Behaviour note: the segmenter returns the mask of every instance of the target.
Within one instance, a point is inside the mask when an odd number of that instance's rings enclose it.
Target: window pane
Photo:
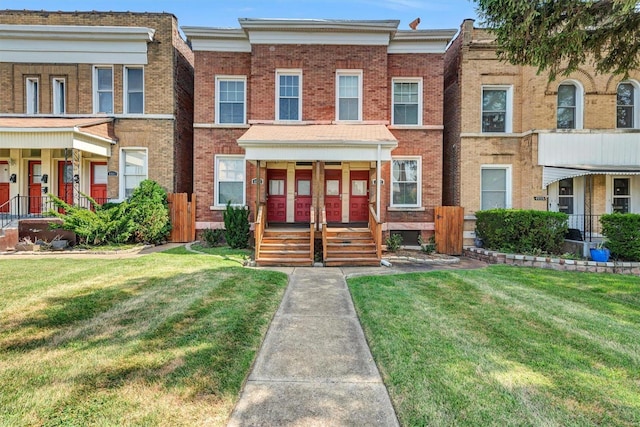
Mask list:
[[[143,70],[139,68],[127,68],[128,80],[127,84],[129,91],[143,91]]]
[[[507,91],[500,89],[483,89],[482,132],[506,132],[506,120],[507,98]]]
[[[623,83],[618,86],[617,97],[617,128],[634,128],[634,85],[627,83]]]
[[[311,182],[308,180],[298,180],[297,183],[297,194],[300,196],[310,196],[311,194]]]
[[[107,184],[107,179],[108,175],[107,170],[107,165],[95,165],[94,163],[93,168],[93,184]]]
[[[339,191],[339,180],[326,180],[326,195],[329,196],[337,196],[340,194]]]
[[[298,98],[280,98],[279,109],[280,120],[298,120],[298,102],[299,102]]]
[[[146,152],[144,151],[128,150],[123,152],[125,156],[125,174],[144,174],[145,172],[144,163],[145,165]]]
[[[240,181],[244,180],[244,159],[218,159],[218,166],[219,167],[218,174],[218,179],[221,181]]]
[[[143,100],[144,96],[143,93],[128,93],[128,113],[134,113],[143,114]]]
[[[506,208],[506,169],[484,169],[481,171],[482,193],[482,204],[481,209]]]
[[[218,201],[218,205],[225,205],[229,202],[234,205],[239,205],[243,204],[243,194],[244,182],[219,182]]]
[[[418,105],[400,105],[396,104],[394,107],[394,124],[400,125],[407,124],[411,124],[413,125],[418,124]]]
[[[614,196],[626,196],[630,195],[629,179],[627,178],[617,178],[615,179],[614,180]]]
[[[244,123],[244,113],[245,109],[244,104],[245,101],[244,96],[244,81],[225,80],[219,82],[218,105],[218,118],[220,123]]]
[[[244,104],[240,103],[226,103],[220,105],[220,109],[219,116],[220,123],[244,123]]]
[[[111,92],[98,92],[99,106],[99,112],[106,113],[113,113],[113,97]]]
[[[393,160],[392,169],[392,205],[417,205],[418,201],[418,160]]]
[[[617,109],[617,128],[633,128],[633,107],[620,107],[620,105]]]
[[[339,76],[339,97],[351,97],[356,98],[360,95],[358,94],[359,88],[358,82],[359,80],[359,76]]]
[[[393,160],[393,181],[408,181],[417,182],[417,160]]]
[[[576,87],[573,85],[560,85],[558,89],[558,107],[564,107],[568,106],[575,107],[576,105]]]
[[[9,181],[10,176],[9,171],[9,167],[7,163],[2,163],[4,164],[0,164],[0,183],[8,183]]]
[[[284,75],[280,77],[280,96],[287,97],[298,97],[299,89],[299,76],[290,76]]]
[[[353,180],[352,183],[351,194],[354,196],[366,196],[367,194],[367,180]]]
[[[417,183],[393,183],[393,197],[392,201],[394,205],[417,205]]]
[[[97,70],[98,76],[97,81],[98,79],[98,90],[100,91],[104,90],[111,91],[112,89],[112,68],[98,68]]]
[[[573,195],[573,178],[569,178],[567,179],[563,179],[559,181],[559,194],[562,195]]]
[[[285,193],[285,181],[283,180],[279,180],[271,179],[273,180],[269,180],[269,195],[284,195]]]
[[[339,99],[339,120],[358,120],[358,99],[353,99],[350,98],[346,99]]]
[[[557,113],[557,129],[575,129],[575,108],[571,107],[559,107]]]

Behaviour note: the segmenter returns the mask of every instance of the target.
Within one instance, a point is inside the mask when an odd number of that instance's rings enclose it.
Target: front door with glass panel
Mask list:
[[[367,222],[369,217],[369,211],[368,206],[369,202],[368,191],[368,187],[369,171],[351,171],[350,175],[349,222]]]
[[[287,170],[282,170],[268,169],[267,174],[267,222],[286,222],[286,184]]]
[[[574,178],[567,178],[559,181],[558,186],[558,212],[566,213],[570,215],[575,213],[574,210]]]
[[[614,213],[629,213],[630,211],[631,196],[630,183],[630,178],[613,178],[613,187],[612,208]]]
[[[9,212],[9,197],[10,193],[9,184],[10,181],[9,164],[7,161],[0,161],[0,212]]]
[[[73,166],[71,162],[58,161],[58,196],[61,200],[70,205],[73,205],[73,196],[74,192],[73,185]]]
[[[102,204],[106,203],[107,199],[107,178],[108,174],[107,169],[107,162],[91,162],[91,179],[90,190],[91,196],[98,204]]]
[[[29,161],[29,182],[28,186],[29,200],[29,213],[40,213],[42,208],[42,185],[41,187],[42,170],[41,161]]]
[[[295,222],[303,222],[308,223],[310,220],[310,211],[312,204],[312,170],[296,170],[295,175]]]
[[[342,222],[342,208],[341,185],[342,170],[325,170],[325,202],[327,222],[334,223]]]

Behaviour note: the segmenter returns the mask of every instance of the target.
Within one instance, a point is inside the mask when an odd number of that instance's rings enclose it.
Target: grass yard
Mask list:
[[[223,256],[197,255],[179,249],[137,258],[107,259],[0,258],[0,426],[48,425],[225,425],[269,322],[279,303],[287,283],[286,274],[241,268],[243,252],[224,251]]]
[[[467,271],[442,271],[418,274],[354,278],[348,281],[358,313],[374,356],[383,376],[402,426],[446,425],[469,426],[586,426],[591,425],[640,426],[640,278],[615,275],[560,272],[493,265],[487,269]]]

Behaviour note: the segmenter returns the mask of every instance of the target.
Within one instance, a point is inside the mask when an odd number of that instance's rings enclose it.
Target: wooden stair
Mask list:
[[[311,238],[309,230],[304,229],[298,230],[265,229],[259,251],[255,261],[258,266],[309,266],[313,265],[313,261],[310,257],[310,252]]]
[[[325,266],[379,266],[381,260],[377,257],[376,245],[370,230],[367,228],[327,228],[326,233],[327,240],[326,257],[324,261]]]

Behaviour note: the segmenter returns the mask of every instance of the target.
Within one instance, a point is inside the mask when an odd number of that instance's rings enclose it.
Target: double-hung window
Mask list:
[[[500,208],[511,208],[511,165],[485,165],[481,167],[481,210]]]
[[[26,79],[26,114],[39,114],[39,82],[38,78],[33,78],[31,77]]]
[[[52,78],[52,110],[53,114],[66,114],[66,82],[64,78]]]
[[[391,205],[394,207],[417,207],[421,206],[421,161],[420,157],[406,158],[400,158],[394,157],[392,161],[392,186]]]
[[[512,133],[512,90],[511,86],[482,86],[482,133]]]
[[[143,180],[147,179],[148,169],[148,156],[146,148],[129,148],[121,150],[121,161],[122,175],[123,179],[121,184],[123,189],[124,197],[127,198],[131,196],[133,192],[140,184]]]
[[[362,70],[338,70],[336,73],[336,95],[337,99],[336,104],[336,117],[338,121],[362,121]]]
[[[229,202],[233,205],[245,206],[245,159],[241,156],[224,156],[220,155],[215,157],[215,206],[224,206]]]
[[[218,76],[216,79],[216,97],[217,101],[216,110],[216,123],[221,124],[246,124],[246,78],[243,76]]]
[[[114,112],[113,99],[113,71],[112,67],[94,67],[94,113],[104,113],[111,114]]]
[[[144,114],[144,73],[142,68],[124,67],[124,89],[125,97],[124,101],[125,109],[125,113],[130,114]]]
[[[617,90],[617,128],[636,128],[638,125],[638,120],[635,118],[638,113],[635,107],[637,103],[638,92],[636,84],[628,81],[619,84]]]
[[[422,125],[422,79],[399,79],[393,79],[392,92],[393,105],[392,114],[392,123],[395,125]]]
[[[282,121],[300,121],[302,114],[301,92],[302,74],[301,70],[278,70],[276,73],[276,119]]]
[[[557,129],[582,129],[582,87],[576,82],[572,81],[568,81],[558,85],[557,100]]]

